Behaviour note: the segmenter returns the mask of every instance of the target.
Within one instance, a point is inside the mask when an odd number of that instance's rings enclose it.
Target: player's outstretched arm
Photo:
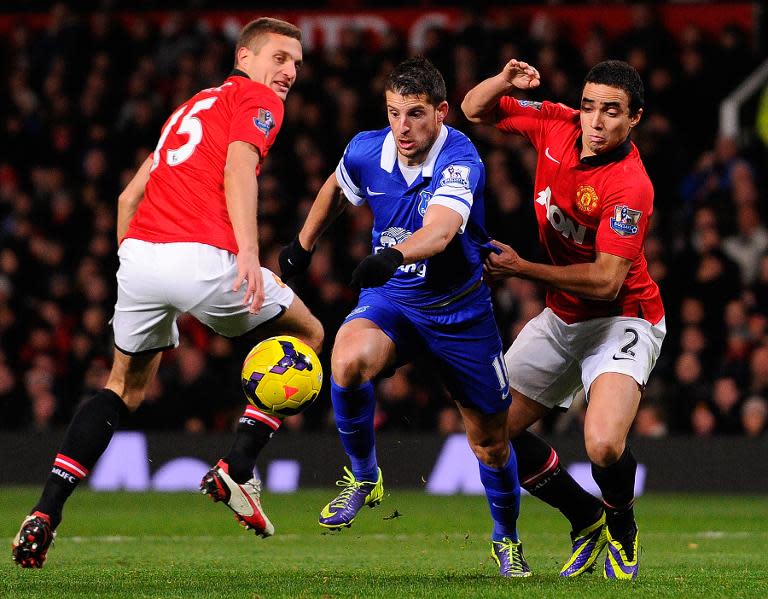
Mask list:
[[[609,301],[615,299],[621,288],[633,261],[599,251],[594,262],[581,263],[562,266],[557,266],[530,262],[521,258],[513,248],[494,239],[491,243],[501,251],[497,254],[492,252],[485,260],[484,269],[486,276],[491,280],[498,280],[514,276],[540,282],[546,285],[560,289],[586,299]]]
[[[279,258],[279,262],[281,270],[281,278],[286,281],[306,271],[311,261],[311,255],[315,245],[324,232],[346,208],[347,202],[338,183],[335,173],[332,173],[328,178],[319,191],[302,228],[292,243],[282,249]]]
[[[142,164],[118,198],[117,231],[117,239],[119,245],[127,231],[130,223],[143,197],[152,164],[152,155],[150,155]]]
[[[255,172],[260,160],[259,151],[254,145],[243,141],[234,141],[229,144],[224,172],[224,189],[228,213],[238,246],[237,264],[238,272],[232,287],[233,291],[238,291],[243,283],[247,283],[243,304],[249,306],[249,312],[258,313],[264,301],[264,290],[259,259],[257,219],[258,207],[257,197],[258,189]]]
[[[319,191],[298,236],[302,246],[307,249],[311,250],[322,235],[327,229],[345,209],[348,203],[342,192],[334,171],[328,178]]]
[[[494,124],[499,121],[496,109],[502,97],[509,94],[513,89],[531,89],[540,86],[540,75],[536,68],[527,63],[516,59],[511,59],[498,74],[481,82],[467,93],[461,105],[461,109],[470,122],[485,124]]]

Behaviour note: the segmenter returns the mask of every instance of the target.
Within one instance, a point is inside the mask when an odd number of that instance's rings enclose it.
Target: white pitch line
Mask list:
[[[767,533],[744,531],[733,532],[731,531],[703,531],[694,535],[710,539],[737,538],[745,538],[767,534]]]

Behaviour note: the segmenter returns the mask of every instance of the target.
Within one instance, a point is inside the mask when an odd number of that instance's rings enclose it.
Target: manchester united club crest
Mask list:
[[[584,213],[589,214],[596,208],[599,202],[598,196],[594,188],[589,185],[582,185],[576,190],[577,202],[577,206],[580,211]]]

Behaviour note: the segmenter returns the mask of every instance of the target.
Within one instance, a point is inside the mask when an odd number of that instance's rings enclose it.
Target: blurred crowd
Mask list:
[[[458,31],[430,30],[424,52],[445,74],[451,107],[449,122],[475,140],[487,167],[488,230],[530,259],[541,258],[531,201],[536,155],[525,140],[467,124],[458,107],[466,91],[515,56],[533,63],[542,74],[542,87],[529,96],[578,106],[583,77],[591,66],[607,57],[627,60],[640,71],[646,86],[646,113],[634,136],[655,187],[655,215],[645,249],[651,272],[663,291],[669,332],[634,426],[634,434],[657,437],[676,434],[765,434],[768,415],[768,232],[765,223],[765,148],[756,140],[738,141],[717,136],[718,104],[763,59],[748,32],[726,23],[717,35],[708,35],[692,25],[674,33],[664,29],[648,7],[633,9],[633,27],[616,36],[594,27],[577,47],[563,24],[542,13],[525,24],[468,13]],[[233,67],[233,37],[174,12],[159,26],[140,14],[121,22],[105,11],[76,16],[63,2],[53,6],[44,30],[29,29],[22,20],[0,43],[0,375],[0,429],[43,431],[65,425],[79,402],[104,385],[113,349],[109,322],[115,299],[116,244],[115,225],[117,194],[156,144],[161,126],[173,109],[201,88],[218,85]],[[391,31],[373,53],[367,35],[347,28],[335,49],[305,53],[305,64],[287,100],[284,125],[259,181],[260,236],[263,264],[278,272],[277,253],[296,234],[319,187],[333,170],[347,142],[357,131],[384,127],[383,82],[391,68],[410,53],[400,34]],[[190,318],[181,319],[181,347],[166,354],[147,401],[125,425],[138,428],[182,428],[192,432],[231,429],[244,404],[238,372],[249,341],[221,339]],[[371,219],[367,209],[350,207],[318,246],[308,275],[295,283],[299,293],[326,327],[325,367],[335,331],[357,298],[347,284],[354,265],[370,252]],[[377,428],[458,432],[460,419],[428,364],[415,363],[378,384]],[[494,290],[498,321],[506,345],[543,306],[542,288],[513,278]],[[328,390],[308,411],[285,422],[290,429],[332,430]],[[581,427],[581,409],[546,419],[543,432],[570,432]]]

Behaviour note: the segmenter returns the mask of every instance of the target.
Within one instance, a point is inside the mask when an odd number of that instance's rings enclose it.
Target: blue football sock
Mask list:
[[[350,459],[352,471],[358,481],[378,481],[378,466],[376,458],[374,424],[375,401],[373,384],[369,381],[355,388],[350,388],[338,386],[331,376],[331,398],[337,426],[343,447]]]
[[[514,451],[510,446],[510,456],[506,465],[499,469],[492,468],[479,461],[480,478],[485,490],[494,524],[492,539],[498,541],[506,537],[514,541],[518,540],[516,521],[519,515],[520,501],[520,489],[517,472],[517,463]]]

